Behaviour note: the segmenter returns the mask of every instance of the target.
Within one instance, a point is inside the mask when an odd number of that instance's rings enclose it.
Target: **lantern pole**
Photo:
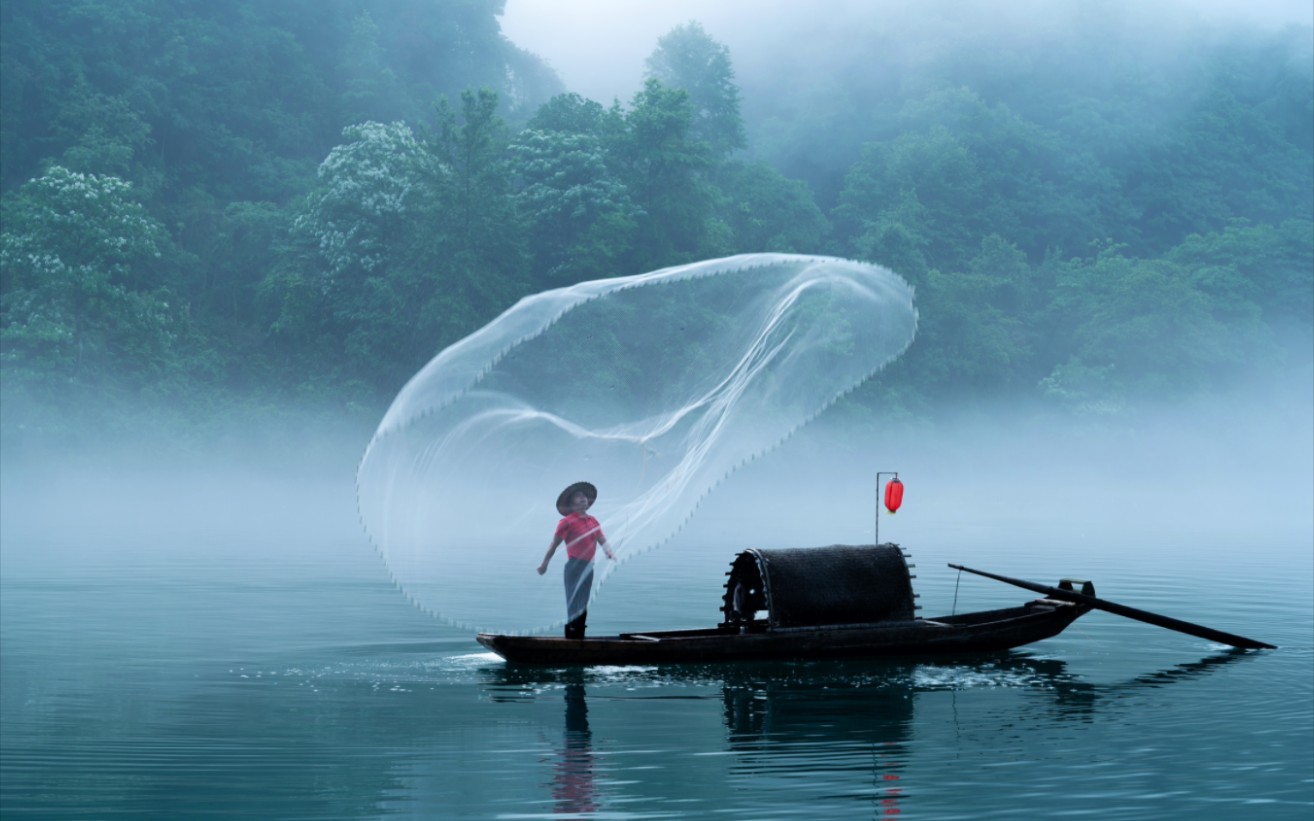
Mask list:
[[[898,478],[898,471],[888,472],[878,472],[876,475],[876,504],[875,527],[875,545],[879,547],[879,526],[880,510],[883,503],[882,492],[881,477],[887,475]]]

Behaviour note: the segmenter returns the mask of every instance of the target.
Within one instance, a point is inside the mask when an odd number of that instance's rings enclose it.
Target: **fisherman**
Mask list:
[[[585,631],[588,602],[593,582],[593,562],[597,546],[601,545],[608,559],[615,560],[598,520],[586,512],[597,499],[597,488],[589,482],[575,482],[562,491],[557,500],[557,510],[563,516],[557,526],[544,559],[537,569],[540,575],[545,574],[551,559],[559,545],[565,542],[567,555],[564,576],[568,620],[565,626],[565,638],[583,639]]]

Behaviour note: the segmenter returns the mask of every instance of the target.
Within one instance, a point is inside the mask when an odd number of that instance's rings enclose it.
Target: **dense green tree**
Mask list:
[[[1310,70],[1309,39],[1299,48],[1281,35],[1266,41],[1241,38],[1212,52],[1189,87],[1178,118],[1156,130],[1128,163],[1125,175],[1126,196],[1143,216],[1129,236],[1135,251],[1160,254],[1192,233],[1220,231],[1237,218],[1272,224],[1288,218],[1314,219],[1314,203],[1308,193],[1314,189],[1314,143],[1310,136],[1311,101],[1314,97],[1314,71]],[[1260,57],[1260,49],[1274,49],[1274,57]]]
[[[592,134],[528,129],[518,135],[511,149],[522,184],[515,198],[522,218],[529,227],[529,245],[532,250],[534,282],[548,288],[588,279],[619,275],[618,265],[633,239],[638,212],[623,184],[610,173],[602,141]]]
[[[1044,395],[1077,412],[1112,412],[1152,395],[1215,387],[1248,370],[1307,360],[1314,330],[1314,50],[1308,29],[1221,28],[1127,3],[1079,3],[1058,16],[932,1],[899,12],[861,3],[835,15],[808,15],[771,44],[744,34],[740,62],[693,21],[659,38],[631,102],[605,107],[564,91],[542,60],[508,42],[497,27],[504,0],[6,0],[0,7],[0,200],[3,211],[3,390],[126,390],[224,400],[221,391],[268,390],[282,378],[311,394],[383,401],[424,361],[530,291],[738,252],[770,250],[844,254],[885,264],[915,284],[922,325],[916,345],[881,378],[881,393],[920,413],[990,395]],[[644,373],[619,369],[604,376],[630,391],[644,386]],[[714,323],[693,304],[651,307]],[[615,350],[620,340],[595,339],[599,351]]]
[[[405,124],[364,123],[344,129],[345,142],[331,151],[319,169],[320,184],[311,192],[294,224],[292,239],[285,257],[261,287],[278,312],[272,327],[286,346],[300,354],[302,365],[328,367],[341,378],[362,380],[380,387],[394,385],[404,369],[414,364],[420,326],[418,310],[434,296],[437,271],[417,269],[412,260],[421,233],[435,223],[438,209],[436,194],[452,171],[440,163]]]
[[[1079,363],[1086,367],[1111,369],[1120,384],[1134,394],[1144,397],[1201,389],[1222,381],[1242,362],[1240,352],[1228,344],[1230,336],[1224,323],[1215,315],[1210,297],[1192,284],[1188,271],[1168,260],[1143,260],[1124,256],[1118,247],[1104,251],[1094,261],[1074,261],[1058,269],[1053,311],[1056,322],[1067,331],[1054,339],[1053,355],[1059,364]]]
[[[1035,275],[1023,252],[994,233],[983,239],[977,253],[962,272],[928,271],[918,291],[919,323],[917,344],[907,354],[906,377],[924,393],[938,399],[1025,393],[1043,373],[1036,373],[1038,330],[1029,321],[1040,298]]]
[[[460,118],[444,104],[439,106],[438,128],[426,146],[449,172],[439,190],[440,201],[437,228],[421,246],[416,265],[435,266],[441,283],[439,298],[426,307],[427,326],[440,329],[431,342],[430,355],[491,319],[525,293],[528,261],[523,228],[512,196],[514,181],[509,159],[509,129],[497,113],[498,95],[486,89],[462,93]]]
[[[1314,315],[1314,220],[1290,219],[1276,225],[1234,225],[1212,235],[1191,235],[1168,256],[1181,264],[1233,267],[1248,283],[1245,295],[1261,307],[1274,322],[1302,322]]]
[[[596,102],[572,93],[554,96],[541,106],[527,124],[527,128],[532,130],[587,135],[609,142],[623,131],[623,114],[618,105],[608,110]]]
[[[769,251],[803,253],[822,253],[826,247],[829,224],[805,185],[798,181],[788,179],[767,165],[755,162],[728,162],[715,169],[710,178],[717,191],[715,215],[729,233],[729,241],[735,252]]]
[[[740,112],[740,91],[734,80],[734,72],[728,48],[712,39],[697,22],[690,22],[673,30],[659,39],[656,48],[646,61],[646,76],[656,80],[667,88],[680,89],[687,93],[692,113],[690,137],[706,144],[710,158],[720,160],[746,145],[745,131]]]
[[[126,182],[116,177],[84,174],[55,166],[4,199],[0,254],[0,337],[7,383],[16,379],[35,391],[58,391],[61,386],[75,389],[121,385],[152,390],[174,387],[185,377],[192,332],[185,305],[180,305],[155,265],[168,238],[160,224],[149,217]]]
[[[1294,219],[1275,225],[1234,224],[1217,233],[1190,236],[1166,255],[1167,259],[1188,269],[1190,281],[1212,300],[1214,314],[1227,321],[1231,332],[1244,338],[1233,341],[1256,363],[1275,357],[1278,352],[1260,343],[1269,332],[1275,333],[1287,357],[1308,354],[1314,334],[1310,319],[1314,316],[1314,221]]]
[[[227,204],[219,216],[219,223],[212,231],[213,243],[201,251],[201,280],[192,291],[191,301],[200,316],[207,318],[216,325],[215,332],[248,333],[261,322],[255,300],[257,287],[273,267],[291,228],[289,212],[272,203],[239,201]]]
[[[320,184],[309,195],[294,224],[290,243],[261,289],[276,313],[272,329],[313,378],[323,374],[385,392],[395,390],[432,355],[498,314],[524,293],[526,255],[510,187],[505,124],[496,116],[497,95],[483,91],[463,94],[460,116],[440,104],[436,132],[421,138],[405,123],[363,123],[343,130],[347,141],[332,150],[319,169]]]
[[[1108,236],[1124,215],[1114,180],[1086,153],[1061,150],[1055,136],[1024,121],[1003,107],[986,105],[980,97],[966,89],[941,90],[905,105],[900,117],[902,133],[887,143],[870,143],[848,173],[834,216],[838,233],[853,253],[868,254],[884,245],[891,223],[901,224],[930,266],[963,267],[985,236],[995,233],[1005,236],[1035,261],[1054,248],[1071,253],[1084,251],[1092,239]]]
[[[387,56],[380,42],[380,29],[368,11],[362,11],[353,23],[351,35],[345,46],[342,60],[343,74],[342,113],[348,122],[386,121],[397,116],[406,109],[405,93],[398,75],[387,63]]]
[[[908,245],[932,268],[960,268],[991,226],[990,199],[979,162],[959,136],[938,125],[925,134],[905,134],[889,144],[870,144],[845,179],[845,187],[832,217],[844,251],[895,266],[895,261],[874,256],[894,226],[899,226],[907,237],[897,245]]]
[[[643,90],[635,95],[624,120],[625,128],[614,151],[621,168],[621,179],[642,212],[630,258],[632,270],[641,271],[718,254],[708,244],[707,221],[712,205],[712,192],[704,176],[709,166],[706,147],[691,137],[692,110],[686,92],[667,88],[655,79],[648,79]]]

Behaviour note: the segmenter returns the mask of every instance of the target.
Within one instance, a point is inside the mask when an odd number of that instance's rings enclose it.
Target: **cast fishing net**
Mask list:
[[[670,540],[714,487],[742,464],[765,453],[902,352],[915,336],[916,319],[910,287],[894,273],[875,265],[834,258],[781,254],[756,254],[692,263],[634,276],[588,282],[527,297],[480,330],[439,353],[400,391],[371,440],[358,470],[358,500],[364,526],[400,588],[422,609],[459,626],[511,634],[545,629],[577,614],[567,613],[562,578],[566,547],[559,548],[545,577],[536,573],[560,517],[554,503],[564,487],[581,479],[597,485],[598,499],[592,509],[619,561],[610,563],[599,549],[594,567],[599,583],[625,560]]]

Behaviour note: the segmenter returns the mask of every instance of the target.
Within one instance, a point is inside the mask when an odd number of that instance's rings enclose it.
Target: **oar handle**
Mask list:
[[[949,567],[983,576],[1046,595],[1052,598],[1069,601],[1187,634],[1244,649],[1276,649],[1275,645],[1266,643],[1192,623],[1119,604],[1104,599],[1070,590],[1035,583],[978,570],[950,563]]]

